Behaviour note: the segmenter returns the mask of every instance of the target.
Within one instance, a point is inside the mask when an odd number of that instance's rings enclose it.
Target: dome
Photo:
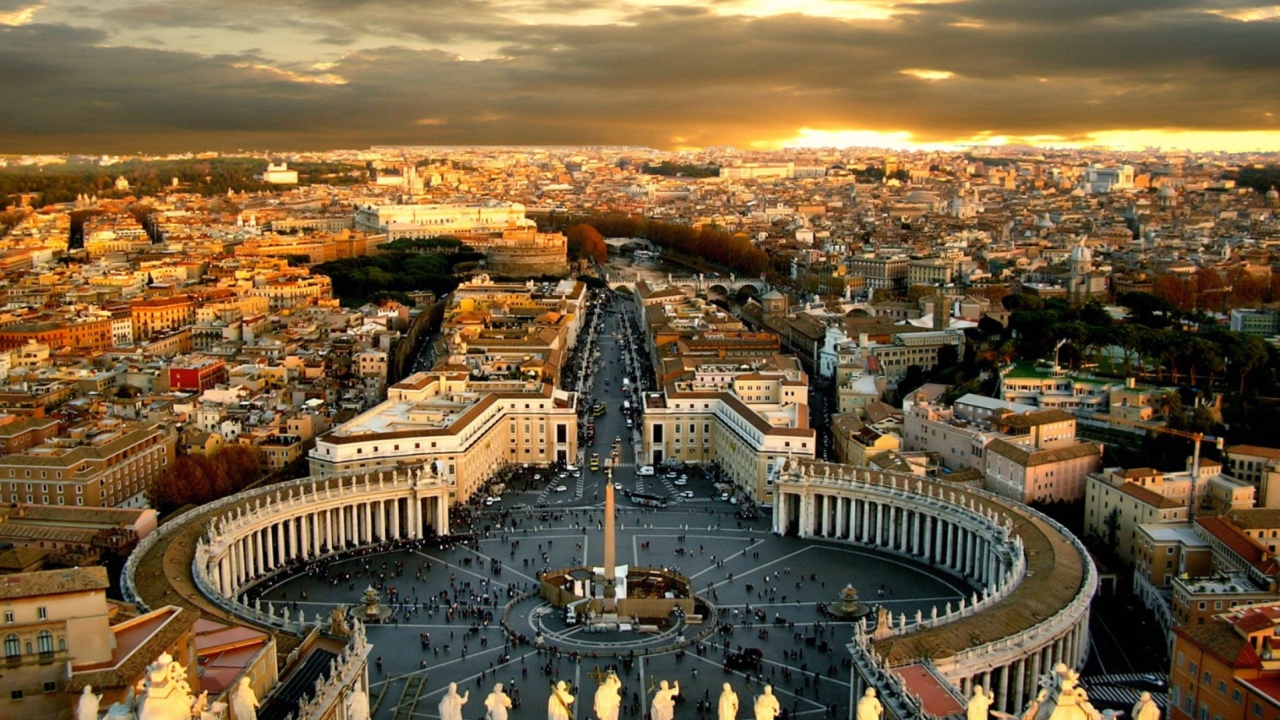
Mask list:
[[[934,193],[923,190],[916,190],[909,193],[902,198],[902,203],[919,204],[934,204],[938,202],[938,196]]]
[[[1280,192],[1273,186],[1270,190],[1265,193],[1265,197],[1269,199],[1280,199]]]
[[[1091,263],[1093,259],[1091,249],[1088,248],[1083,241],[1071,252],[1070,259],[1072,263],[1080,262]]]
[[[1176,192],[1173,187],[1166,185],[1160,188],[1159,193],[1159,197],[1176,197]]]

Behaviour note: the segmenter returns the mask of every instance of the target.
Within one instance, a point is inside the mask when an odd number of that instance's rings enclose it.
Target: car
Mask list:
[[[681,474],[678,479],[686,481],[688,480],[688,475],[686,474]]]
[[[738,505],[738,501],[739,502],[737,497],[730,497],[729,501],[731,505]]]
[[[645,465],[638,468],[637,475],[642,476],[655,476],[655,468],[651,465]]]
[[[493,497],[489,497],[485,498],[484,503],[486,506],[490,506],[494,504],[495,500]]]
[[[678,478],[672,482],[676,486],[684,486],[688,484],[687,480]]]
[[[718,498],[722,501],[728,501],[730,496],[726,493],[722,493]]]
[[[571,472],[579,470],[580,469],[576,466],[571,464],[568,464],[563,468],[567,471]]]
[[[686,490],[680,493],[680,497],[685,498],[691,499],[695,497],[693,491]]]
[[[614,490],[621,490],[622,488],[622,484],[617,482],[613,483]]]
[[[559,485],[554,488],[554,491],[558,493],[567,491],[567,487],[564,485]]]
[[[678,478],[678,474],[674,472],[667,472],[664,477],[668,480],[674,480]]]
[[[534,481],[538,481],[542,479],[542,475],[539,473],[535,473],[533,477]]]

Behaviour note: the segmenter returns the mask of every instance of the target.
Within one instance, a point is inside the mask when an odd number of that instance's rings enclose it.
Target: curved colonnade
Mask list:
[[[169,590],[182,594],[176,583],[188,576],[201,597],[186,595],[187,605],[200,606],[204,599],[220,610],[261,625],[296,634],[328,619],[319,614],[312,620],[290,616],[287,607],[277,613],[273,605],[247,604],[239,599],[245,591],[298,564],[336,555],[366,546],[416,540],[448,534],[451,484],[417,470],[305,478],[240,493],[191,511],[164,524],[140,543],[126,564],[121,586],[125,598],[146,608],[174,602],[170,592],[163,594],[142,587],[140,581],[158,572],[167,575]]]
[[[854,654],[853,699],[871,685],[892,701],[904,692],[892,669],[918,663],[946,679],[966,697],[977,684],[994,694],[993,709],[1017,713],[1036,695],[1039,677],[1060,662],[1079,670],[1087,657],[1089,605],[1097,586],[1097,574],[1082,544],[1060,525],[1032,509],[979,490],[909,475],[803,460],[782,471],[775,483],[774,532],[841,541],[910,558],[965,581],[975,590],[959,607],[933,608],[930,613],[917,612],[914,618],[890,616],[872,632],[864,623],[850,648]],[[912,703],[911,697],[898,697],[906,710]]]

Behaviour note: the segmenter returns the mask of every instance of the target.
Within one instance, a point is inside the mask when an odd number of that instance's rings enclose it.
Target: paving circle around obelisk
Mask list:
[[[607,410],[593,417],[595,442],[583,446],[584,460],[596,451],[605,459],[616,443],[619,461],[612,474],[587,468],[555,478],[544,469],[525,468],[506,483],[503,499],[486,506],[474,498],[466,511],[450,513],[451,530],[467,539],[442,546],[438,541],[335,561],[276,583],[260,595],[263,602],[289,602],[294,614],[327,615],[335,605],[357,606],[371,583],[396,610],[389,622],[367,627],[373,648],[370,675],[375,720],[438,718],[437,704],[450,681],[471,692],[463,717],[480,718],[483,700],[495,682],[503,682],[515,703],[510,720],[544,720],[553,683],[565,679],[578,699],[570,708],[573,720],[593,719],[592,698],[604,670],[615,666],[624,688],[620,720],[642,720],[660,680],[680,681],[676,720],[716,716],[714,705],[727,681],[739,695],[744,719],[765,682],[772,684],[787,719],[848,717],[850,622],[828,621],[818,605],[839,603],[845,585],[854,585],[863,601],[909,617],[970,595],[973,588],[936,568],[848,544],[775,536],[767,514],[744,520],[701,468],[692,464],[670,474],[640,475],[635,462],[638,437],[622,416],[626,334],[636,332],[616,310],[604,316],[597,343],[601,356],[590,363],[594,376],[581,385],[583,407],[600,402]],[[538,596],[538,572],[598,566],[603,562],[605,484],[611,481],[619,491],[666,495],[674,501],[664,509],[642,509],[619,496],[614,548],[616,564],[666,569],[690,579],[691,591],[715,609],[701,624],[680,624],[651,633],[586,632]]]
[[[617,533],[619,562],[673,568],[690,578],[697,593],[716,609],[715,624],[679,624],[653,633],[595,632],[565,622],[564,613],[538,596],[536,574],[545,568],[577,566],[599,554],[601,510],[569,505],[534,510],[489,510],[475,515],[476,542],[373,553],[336,561],[281,581],[262,593],[261,600],[287,604],[312,616],[340,605],[357,606],[366,587],[375,585],[396,619],[367,628],[374,649],[369,673],[375,700],[381,696],[375,718],[433,717],[442,690],[452,681],[471,691],[474,708],[497,681],[521,699],[511,718],[543,718],[551,682],[564,678],[580,692],[578,718],[588,718],[596,683],[591,677],[616,666],[627,694],[621,718],[642,720],[655,681],[679,679],[686,701],[677,707],[677,717],[689,717],[700,700],[715,700],[723,683],[729,681],[747,704],[764,682],[771,682],[789,714],[825,717],[830,705],[840,717],[847,716],[850,623],[829,621],[819,612],[819,603],[835,604],[847,583],[858,589],[862,600],[908,616],[956,601],[967,593],[961,582],[925,565],[845,544],[774,536],[766,518],[750,521],[734,519],[729,504],[689,503],[651,513],[622,509]],[[757,649],[763,657],[759,667],[725,669],[726,659]],[[523,638],[513,646],[502,621]]]

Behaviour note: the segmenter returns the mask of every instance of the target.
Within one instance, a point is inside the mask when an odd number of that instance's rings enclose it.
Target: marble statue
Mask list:
[[[621,683],[617,675],[610,671],[600,684],[594,698],[594,710],[598,720],[617,720],[622,699],[620,695]]]
[[[125,699],[114,703],[109,707],[104,717],[104,720],[136,720],[133,710],[135,695],[134,687],[130,686],[127,691]]]
[[[256,711],[259,706],[259,701],[251,685],[250,677],[242,676],[230,701],[230,706],[236,720],[258,720]]]
[[[344,607],[338,606],[332,609],[330,613],[330,620],[328,634],[338,637],[347,637],[350,633],[350,629],[346,618],[347,612]]]
[[[858,702],[856,708],[856,720],[881,720],[883,713],[883,706],[877,698],[875,688],[867,688],[863,696]]]
[[[575,700],[574,696],[569,693],[566,681],[560,680],[553,687],[548,701],[547,714],[547,720],[570,720],[570,712],[569,707]]]
[[[722,692],[719,699],[718,706],[718,720],[736,720],[739,707],[739,700],[730,683],[724,683]]]
[[[461,697],[457,692],[457,684],[451,681],[445,694],[442,698],[438,706],[439,713],[441,720],[463,720],[462,706],[468,702],[469,698],[469,689]]]
[[[355,687],[347,697],[345,702],[346,716],[347,720],[370,720],[370,707],[369,698],[366,692],[359,687]]]
[[[988,695],[981,684],[974,685],[972,695],[967,705],[967,720],[988,720],[990,706],[993,700],[992,696]]]
[[[755,720],[773,720],[780,714],[781,710],[780,702],[773,693],[771,684],[766,684],[761,695],[756,697],[754,703],[754,709]]]
[[[92,685],[85,685],[79,698],[76,711],[76,720],[98,720],[98,716],[102,695],[95,695],[92,691]]]
[[[486,709],[486,720],[507,720],[508,712],[512,705],[512,700],[503,692],[503,683],[498,683],[494,685],[493,691],[484,699],[484,705]]]
[[[652,720],[674,720],[674,711],[675,699],[680,693],[678,681],[669,684],[665,679],[660,684],[659,689],[655,694],[651,704],[651,714]]]
[[[1133,707],[1131,711],[1131,720],[1159,720],[1160,716],[1159,708],[1152,699],[1149,692],[1143,691],[1137,703]]]
[[[142,683],[142,691],[138,699],[136,714],[137,720],[188,720],[194,699],[189,685],[186,679],[186,670],[167,653],[162,653],[155,662],[148,665],[145,671]],[[239,720],[257,720],[253,715],[239,716]]]

